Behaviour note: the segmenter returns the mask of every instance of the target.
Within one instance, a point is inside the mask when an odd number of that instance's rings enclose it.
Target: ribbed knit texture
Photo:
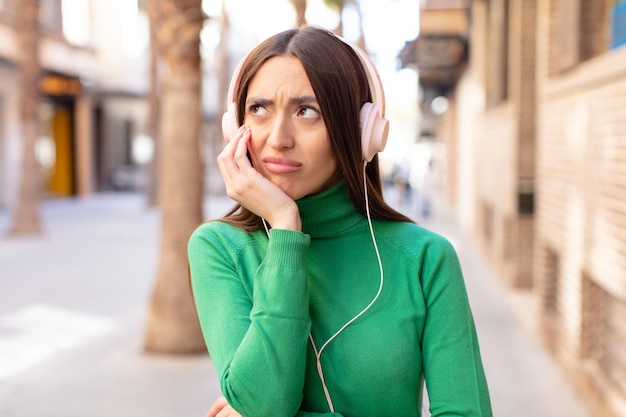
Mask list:
[[[298,205],[303,226],[303,233],[310,235],[313,238],[318,238],[334,236],[347,230],[364,220],[363,216],[355,210],[351,204],[343,183],[338,185],[318,194],[304,198],[298,201]]]
[[[425,377],[433,416],[491,416],[490,402],[473,320],[458,259],[451,245],[443,238],[412,223],[374,221],[374,228],[384,267],[384,288],[374,305],[327,346],[321,357],[324,375],[337,413],[330,413],[322,388],[308,334],[312,334],[318,349],[343,325],[362,310],[374,298],[380,283],[380,273],[367,221],[351,205],[344,182],[328,190],[297,201],[303,224],[303,232],[271,229],[269,242],[264,230],[250,233],[221,222],[209,222],[199,227],[189,241],[189,255],[193,288],[202,329],[219,378],[222,391],[231,405],[245,417],[334,415],[347,417],[420,416],[422,390]]]

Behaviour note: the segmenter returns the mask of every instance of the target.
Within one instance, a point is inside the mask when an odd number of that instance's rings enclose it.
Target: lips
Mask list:
[[[276,174],[288,174],[293,173],[297,171],[302,167],[302,163],[292,159],[277,157],[270,156],[263,158],[263,163],[267,171]]]

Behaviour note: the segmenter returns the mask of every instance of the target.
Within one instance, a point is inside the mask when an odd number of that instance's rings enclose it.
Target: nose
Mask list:
[[[267,140],[268,144],[275,149],[280,150],[293,148],[294,144],[294,127],[290,117],[283,115],[277,115],[274,121],[271,131]]]

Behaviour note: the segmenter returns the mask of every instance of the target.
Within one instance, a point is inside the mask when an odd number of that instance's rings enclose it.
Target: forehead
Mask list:
[[[277,56],[271,58],[261,65],[259,69],[252,79],[249,86],[248,91],[248,95],[255,95],[259,93],[266,95],[282,90],[296,91],[299,93],[306,92],[311,94],[313,90],[305,70],[300,60],[297,58],[289,56]]]

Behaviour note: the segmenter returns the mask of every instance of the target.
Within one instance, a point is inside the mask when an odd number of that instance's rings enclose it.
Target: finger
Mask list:
[[[241,126],[239,126],[237,130],[233,136],[231,137],[229,137],[227,136],[225,131],[223,129],[222,133],[226,143],[229,143],[235,136],[241,132],[244,127],[243,125]]]
[[[233,137],[234,138],[235,138],[242,135],[242,133],[246,130],[246,126],[242,125],[243,126],[240,126]],[[229,143],[232,141],[228,141]]]
[[[252,166],[248,157],[248,146],[250,142],[251,138],[251,132],[248,128],[243,134],[237,145],[235,152],[234,157],[240,171],[241,170],[251,168]]]
[[[221,410],[228,405],[228,403],[224,397],[219,397],[211,407],[208,412],[206,417],[216,417]]]
[[[233,154],[242,135],[245,130],[245,126],[241,126],[231,140],[227,142],[227,143],[224,147],[220,155],[231,155]]]
[[[231,183],[230,191],[232,192],[231,198],[233,198],[243,204],[243,202],[239,199],[245,196],[250,196],[249,192],[255,188],[261,176],[254,168],[248,156],[248,145],[251,136],[249,130],[244,133],[237,146],[234,157],[234,163],[235,169],[229,171]]]
[[[239,166],[236,160],[235,153],[242,139],[242,135],[245,130],[244,130],[243,126],[227,145],[217,158],[218,166],[224,178],[229,177],[231,178],[239,173]]]
[[[228,405],[227,405],[218,413],[216,417],[229,417],[234,416],[236,415],[233,409]]]

